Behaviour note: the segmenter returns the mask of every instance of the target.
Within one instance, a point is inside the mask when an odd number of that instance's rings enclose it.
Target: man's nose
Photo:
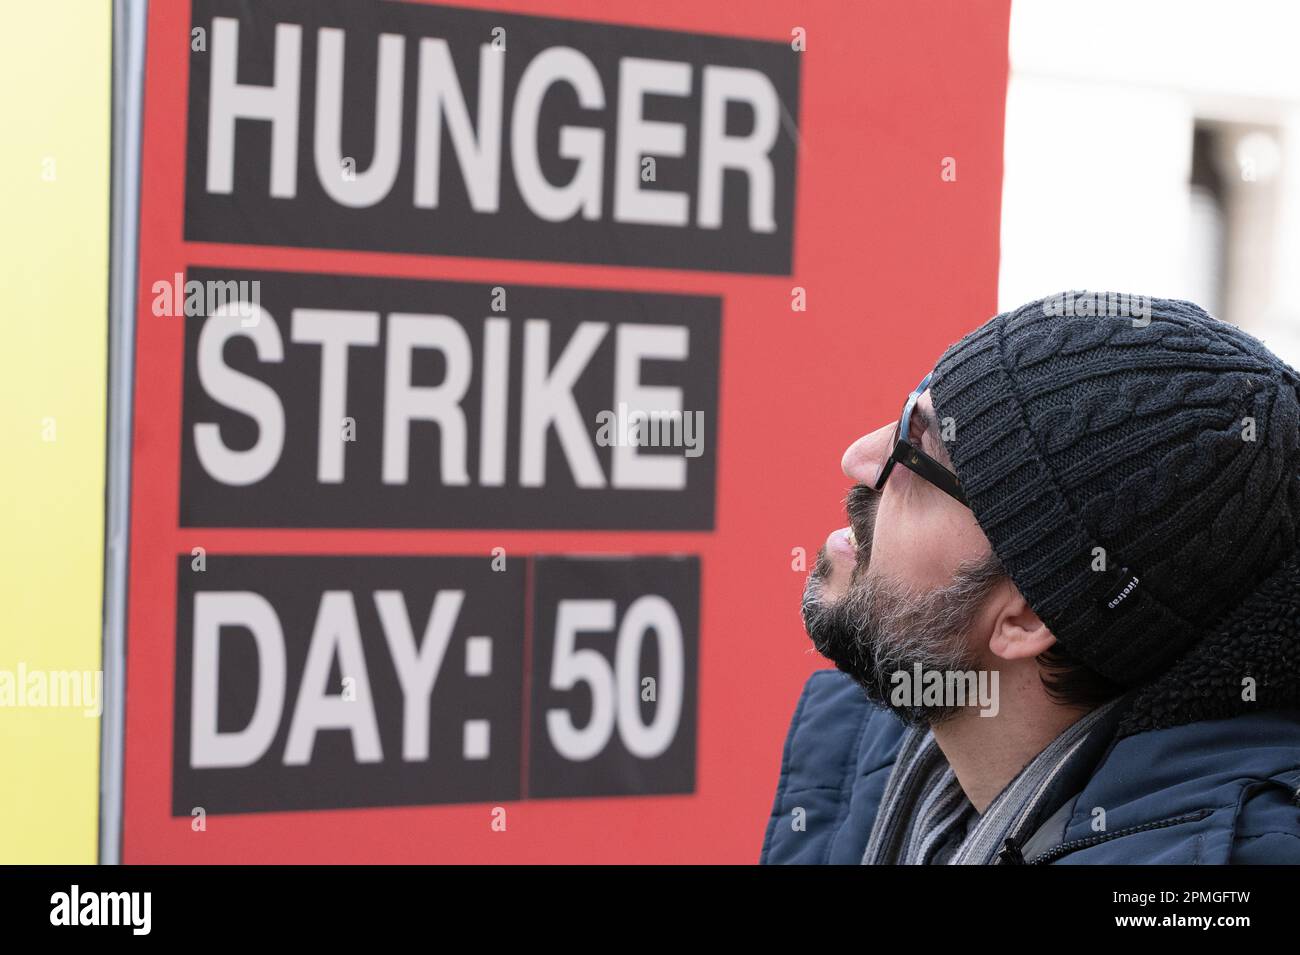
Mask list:
[[[841,466],[844,474],[856,483],[872,485],[881,465],[891,452],[890,442],[893,432],[893,425],[886,425],[858,439],[846,449],[842,458]]]

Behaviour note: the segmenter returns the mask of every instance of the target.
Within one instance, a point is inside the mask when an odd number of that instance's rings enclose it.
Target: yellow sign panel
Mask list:
[[[5,146],[0,151],[0,286],[4,299],[4,345],[0,353],[0,724],[0,863],[93,863],[97,855],[100,714],[103,701],[101,662],[110,191],[111,3],[80,0],[44,0],[7,6],[0,44],[0,118]]]

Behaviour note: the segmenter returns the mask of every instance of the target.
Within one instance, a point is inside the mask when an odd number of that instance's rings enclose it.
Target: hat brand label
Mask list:
[[[1118,591],[1106,600],[1106,609],[1111,610],[1117,610],[1131,596],[1136,589],[1140,581],[1139,577],[1130,573],[1128,568],[1123,568],[1121,572],[1124,582]]]

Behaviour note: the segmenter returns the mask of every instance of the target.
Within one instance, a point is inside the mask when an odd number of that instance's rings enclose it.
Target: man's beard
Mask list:
[[[816,650],[859,683],[872,701],[893,711],[906,725],[936,725],[956,715],[963,707],[956,705],[923,705],[915,698],[906,706],[890,701],[898,672],[910,679],[918,663],[923,673],[978,670],[979,661],[966,640],[983,601],[1006,574],[996,555],[960,565],[950,585],[929,593],[914,593],[891,584],[880,575],[867,573],[879,493],[859,484],[851,490],[846,502],[851,526],[858,543],[858,555],[848,588],[842,597],[830,599],[824,590],[832,569],[824,546],[808,579],[801,607],[805,626]]]

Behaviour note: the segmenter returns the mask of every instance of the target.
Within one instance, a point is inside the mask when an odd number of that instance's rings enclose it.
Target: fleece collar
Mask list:
[[[1283,563],[1244,601],[1211,626],[1208,633],[1165,672],[1135,691],[1118,728],[1118,739],[1146,731],[1285,708],[1300,708],[1300,553]]]

